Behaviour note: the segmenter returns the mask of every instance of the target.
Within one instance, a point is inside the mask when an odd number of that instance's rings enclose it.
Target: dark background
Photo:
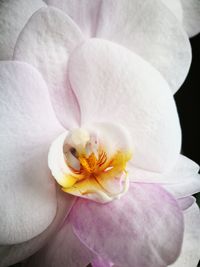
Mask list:
[[[200,130],[199,126],[200,118],[200,100],[199,96],[200,84],[200,33],[199,35],[191,39],[191,41],[193,56],[192,64],[188,75],[183,85],[180,89],[175,95],[175,99],[177,106],[181,124],[182,130],[182,154],[183,154],[196,162],[200,165]],[[199,206],[200,206],[200,193],[196,195]],[[12,266],[13,267],[20,267],[20,263]]]
[[[175,94],[175,98],[177,106],[181,124],[182,130],[182,153],[186,156],[198,163],[200,166],[200,129],[199,125],[200,119],[200,99],[199,95],[200,87],[200,33],[199,35],[191,39],[192,51],[193,55],[192,64],[188,76],[180,90]],[[199,206],[200,206],[200,194],[196,195]]]

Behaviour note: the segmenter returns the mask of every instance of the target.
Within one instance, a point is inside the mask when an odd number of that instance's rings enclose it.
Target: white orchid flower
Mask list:
[[[183,26],[191,36],[199,32],[198,1],[174,1],[175,5],[170,1],[148,0],[142,1],[87,1],[53,1],[9,0],[0,2],[0,26],[1,30],[0,49],[0,122],[0,173],[1,177],[0,194],[0,266],[7,266],[23,260],[39,251],[25,262],[25,266],[70,266],[83,267],[90,263],[95,267],[124,266],[131,267],[154,266],[195,267],[200,257],[200,231],[198,227],[200,220],[199,209],[191,195],[200,191],[199,166],[181,154],[181,131],[177,112],[173,96],[185,79],[191,62],[191,52],[189,40]]]

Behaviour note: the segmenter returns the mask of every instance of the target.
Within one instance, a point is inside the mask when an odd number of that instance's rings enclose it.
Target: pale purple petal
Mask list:
[[[69,55],[78,44],[83,41],[83,38],[81,32],[74,22],[66,15],[59,10],[54,8],[42,8],[32,16],[19,37],[15,48],[14,59],[27,62],[37,68],[42,74],[48,86],[51,98],[52,104],[58,118],[66,128],[77,127],[80,117],[78,104],[68,82],[67,75],[67,68]]]
[[[175,200],[166,192],[158,186],[147,184],[133,184],[128,193],[123,197],[108,204],[104,205],[82,199],[79,199],[74,205],[70,214],[70,220],[72,223],[75,234],[92,250],[104,259],[125,267],[140,266],[146,267],[152,266],[163,267],[175,261],[179,254],[181,248],[183,232],[183,220],[181,211]]]
[[[27,64],[15,62],[2,62],[0,64],[0,115],[1,119],[0,130],[0,174],[1,178],[0,195],[0,244],[13,244],[26,241],[43,232],[52,221],[56,213],[57,202],[56,201],[55,183],[51,176],[47,163],[47,159],[49,146],[52,141],[63,129],[60,125],[55,117],[48,95],[48,90],[40,74],[33,68]]]
[[[189,197],[184,197],[177,199],[179,205],[182,211],[183,210],[187,210],[189,208],[195,203],[196,199],[192,196],[187,196]]]
[[[99,257],[97,257],[92,261],[91,265],[92,263],[92,267],[112,267],[113,265],[114,264],[110,262]]]
[[[138,167],[153,171],[163,171],[168,169],[174,164],[180,153],[181,139],[181,134],[179,121],[173,97],[168,85],[161,75],[149,64],[135,54],[120,46],[104,40],[96,39],[91,39],[75,50],[71,56],[69,62],[69,76],[70,82],[80,104],[82,126],[86,123],[111,121],[122,125],[130,132],[133,144],[133,164]]]
[[[25,267],[46,267],[44,266],[53,267],[59,267],[63,266],[76,267],[86,267],[93,259],[96,255],[85,246],[76,236],[73,232],[72,227],[68,221],[66,221],[58,233],[51,238],[46,246],[33,256],[26,262]]]

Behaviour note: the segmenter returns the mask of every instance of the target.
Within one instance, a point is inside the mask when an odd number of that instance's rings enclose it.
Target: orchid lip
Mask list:
[[[127,164],[130,159],[132,154],[130,149],[126,147],[117,147],[110,149],[107,141],[112,142],[112,138],[108,136],[105,137],[106,141],[104,140],[103,136],[98,134],[98,131],[94,131],[90,129],[78,128],[59,136],[52,145],[49,154],[49,167],[51,170],[52,174],[64,192],[77,196],[91,199],[98,202],[104,203],[120,197],[128,190],[128,179]]]

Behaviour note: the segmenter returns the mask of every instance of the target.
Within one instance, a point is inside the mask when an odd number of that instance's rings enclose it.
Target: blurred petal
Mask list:
[[[23,28],[28,20],[32,15],[32,14],[40,8],[46,5],[45,4],[44,2],[40,0],[19,0],[15,1],[11,0],[3,0],[1,1],[0,2],[0,30],[1,34],[0,43],[0,60],[5,60],[12,59],[15,44],[20,33]]]
[[[92,262],[92,267],[112,267],[113,265],[114,264],[110,262],[103,259],[99,257],[96,257]]]
[[[64,0],[66,1],[60,0],[45,0],[45,1],[48,5],[57,7],[58,8],[66,13],[74,20],[81,29],[86,36],[88,37],[92,37],[96,35],[96,33],[98,25],[98,18],[102,2],[102,0]]]
[[[197,200],[192,196],[188,196],[190,197],[185,197],[177,199],[179,205],[181,209],[181,210],[185,210],[192,206],[195,202]]]
[[[134,182],[157,183],[161,184],[164,188],[174,195],[174,196],[179,198],[189,196],[199,192],[200,190],[200,175],[198,174],[199,166],[194,162],[188,158],[182,155],[180,155],[174,167],[162,173],[147,171],[136,167],[130,164],[128,169],[130,177],[130,181]]]
[[[168,82],[173,92],[176,92],[184,81],[189,69],[191,60],[191,50],[189,41],[187,35],[183,29],[181,24],[174,16],[168,8],[159,0],[125,0],[121,1],[109,0],[97,0],[93,1],[85,0],[68,0],[64,1],[60,0],[46,0],[48,4],[53,5],[65,11],[79,26],[87,36],[96,37],[113,41],[122,45],[138,54],[153,65],[164,77]]]
[[[182,7],[181,0],[162,0],[163,4],[165,4],[177,18],[182,24],[183,16],[183,11]]]
[[[47,245],[37,253],[30,258],[23,266],[28,267],[46,267],[44,266],[53,267],[59,267],[63,266],[74,267],[86,267],[93,259],[96,255],[85,246],[76,236],[73,232],[72,227],[68,221],[66,221],[58,233],[54,237],[50,239]]]
[[[175,261],[179,254],[182,242],[183,226],[182,214],[175,200],[166,192],[160,187],[147,184],[133,184],[129,191],[124,197],[119,200],[115,200],[108,204],[104,205],[82,199],[78,199],[71,211],[69,218],[72,223],[74,232],[86,246],[95,252],[104,259],[125,267],[140,266],[146,267],[149,266],[165,266]],[[173,243],[171,241],[173,236]]]
[[[59,10],[52,8],[43,8],[34,14],[25,27],[19,38],[15,48],[14,59],[27,62],[36,67],[42,74],[48,86],[52,103],[58,118],[65,127],[76,127],[79,121],[79,110],[77,102],[68,82],[67,77],[67,67],[69,54],[70,54],[76,45],[82,42],[83,38],[79,29],[72,20]]]
[[[39,234],[46,229],[53,219],[56,213],[56,202],[55,185],[48,168],[47,161],[48,151],[50,143],[62,129],[55,117],[48,95],[48,90],[41,76],[37,71],[27,64],[14,62],[0,62],[0,114],[1,118],[0,131],[0,173],[1,177],[0,196],[0,236],[1,244],[11,244],[23,242]]]
[[[14,245],[6,246],[0,246],[0,257],[1,261],[0,263],[0,267],[3,267],[11,265],[15,263],[23,260],[29,257],[44,246],[49,240],[52,235],[56,233],[62,224],[64,220],[67,216],[74,202],[74,198],[68,194],[64,193],[58,189],[57,192],[57,212],[55,217],[53,221],[50,225],[44,232],[32,239],[26,242]]]
[[[200,1],[198,0],[162,0],[162,1],[174,14],[183,25],[185,29],[189,36],[190,37],[192,37],[200,32]]]
[[[69,65],[69,76],[70,82],[80,104],[82,124],[87,123],[108,121],[123,125],[130,133],[133,144],[133,162],[135,166],[154,171],[161,171],[169,169],[175,162],[180,152],[181,138],[181,134],[179,121],[173,97],[166,82],[159,73],[149,64],[138,56],[126,49],[110,42],[98,39],[91,39],[80,47],[76,49],[70,58]]]
[[[181,0],[183,11],[183,24],[185,29],[190,37],[192,37],[200,32],[200,1],[198,0]]]
[[[199,208],[196,203],[194,205],[184,212],[185,228],[182,250],[180,255],[178,259],[174,264],[170,265],[170,267],[195,267],[197,266],[200,259],[200,213]]]

